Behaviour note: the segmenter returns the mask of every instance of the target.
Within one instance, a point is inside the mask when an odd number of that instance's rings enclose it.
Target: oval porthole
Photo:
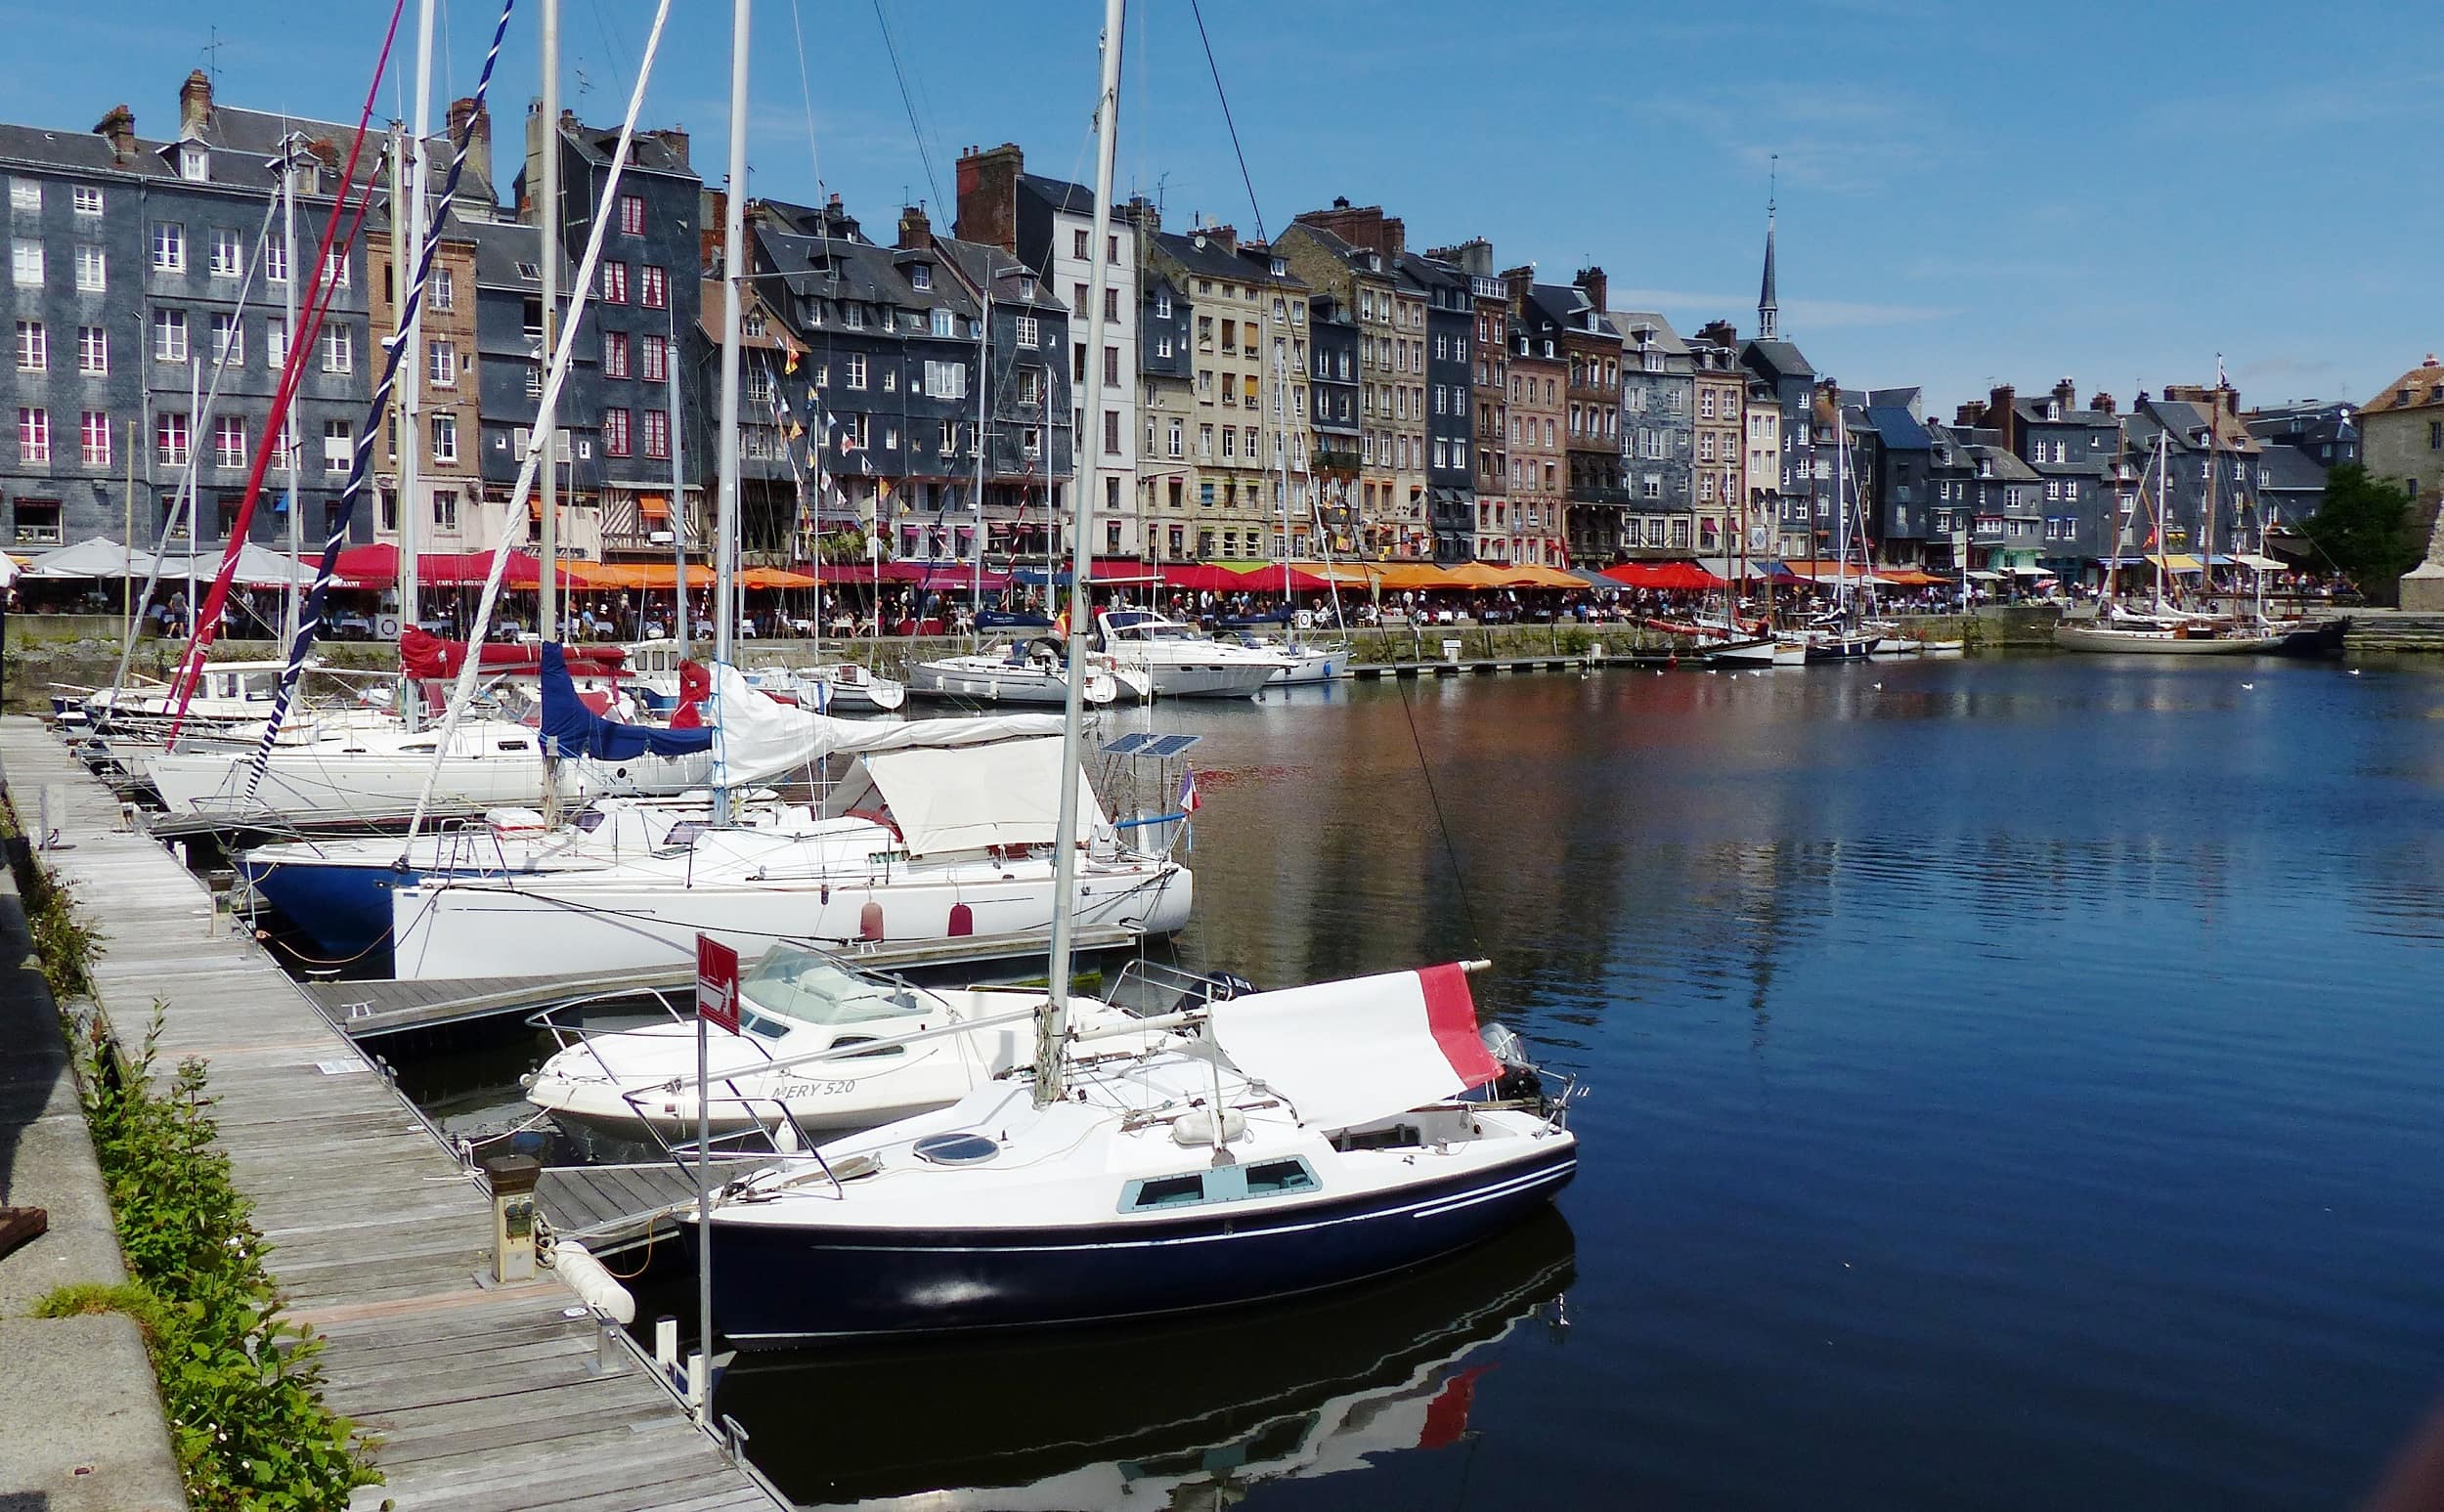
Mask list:
[[[948,1166],[963,1166],[981,1164],[992,1158],[998,1151],[998,1143],[987,1137],[973,1133],[942,1133],[920,1138],[911,1146],[914,1153],[929,1162]]]

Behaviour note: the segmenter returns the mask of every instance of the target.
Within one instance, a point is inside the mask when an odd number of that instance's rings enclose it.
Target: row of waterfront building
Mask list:
[[[1843,388],[1780,329],[1771,213],[1754,330],[1720,320],[1684,335],[1659,313],[1613,308],[1601,267],[1556,283],[1500,258],[1488,238],[1413,250],[1402,218],[1339,199],[1261,238],[1132,197],[1093,247],[1091,191],[1031,173],[1011,144],[959,158],[955,237],[911,205],[885,238],[840,203],[750,202],[741,522],[752,558],[804,561],[831,532],[874,534],[899,559],[1019,558],[1046,551],[1081,477],[1099,479],[1097,554],[1158,561],[1323,556],[1593,566],[1635,558],[1830,557],[1842,536],[1842,499],[1878,561],[1932,569],[2081,571],[2134,550],[2240,549],[2312,511],[2328,467],[2362,455],[2431,500],[2444,480],[2444,371],[2429,361],[2369,403],[2244,411],[2228,382],[2082,401],[2070,379],[2027,396],[2004,387],[1937,420],[1915,388]],[[161,531],[192,476],[201,540],[227,534],[285,360],[293,290],[279,197],[291,179],[300,257],[309,259],[338,188],[352,128],[219,105],[200,70],[184,82],[173,139],[145,140],[123,105],[85,133],[0,125],[11,264],[0,320],[14,334],[0,445],[0,509],[15,546]],[[702,182],[681,130],[642,132],[615,194],[604,196],[616,132],[529,110],[518,171],[500,184],[487,116],[460,101],[449,130],[471,145],[427,298],[412,434],[391,413],[357,540],[396,540],[405,507],[430,549],[477,549],[539,531],[539,505],[509,516],[543,384],[544,284],[535,195],[544,152],[560,155],[562,315],[578,250],[601,218],[605,246],[557,415],[559,539],[586,556],[659,555],[707,532],[720,297],[720,191]],[[336,290],[291,415],[300,526],[325,535],[394,324],[392,161],[415,160],[438,191],[454,143],[405,144],[370,142],[374,188],[364,233],[329,255]],[[288,533],[276,508],[256,516],[266,541]],[[1096,259],[1107,276],[1102,309],[1086,309]],[[410,497],[398,463],[404,444],[419,464]]]

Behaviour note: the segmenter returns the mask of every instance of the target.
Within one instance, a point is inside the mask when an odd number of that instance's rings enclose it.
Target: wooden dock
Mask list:
[[[691,991],[696,968],[690,959],[666,966],[600,972],[462,979],[310,981],[303,989],[332,1021],[354,1040],[536,1011],[591,1000]],[[1044,959],[1050,946],[1046,931],[1031,931],[943,939],[890,941],[839,947],[836,953],[855,965],[895,972],[976,968]],[[1141,936],[1117,926],[1096,926],[1078,930],[1078,951],[1089,954],[1134,946]]]
[[[676,1212],[694,1205],[694,1175],[672,1160],[638,1164],[551,1167],[543,1172],[535,1194],[554,1236],[575,1239],[599,1256],[614,1256],[675,1235]],[[737,1172],[715,1165],[715,1185]]]
[[[491,1211],[487,1193],[431,1136],[420,1117],[258,945],[218,917],[206,888],[148,835],[123,829],[119,801],[31,717],[0,718],[0,781],[21,817],[47,801],[59,845],[41,854],[103,943],[94,972],[98,1003],[124,1043],[139,1043],[158,1004],[163,1064],[194,1055],[208,1059],[219,1137],[271,1248],[267,1262],[297,1317],[326,1337],[327,1401],[380,1441],[376,1460],[388,1483],[360,1492],[352,1506],[466,1509],[764,1508],[786,1504],[685,1415],[646,1358],[619,1334],[603,1368],[596,1327],[555,1277],[502,1286],[490,1282]]]
[[[1348,674],[1360,680],[1437,678],[1505,673],[1553,672],[1600,670],[1608,667],[1668,665],[1675,659],[1671,653],[1641,652],[1637,654],[1512,656],[1488,659],[1409,661],[1351,665]]]

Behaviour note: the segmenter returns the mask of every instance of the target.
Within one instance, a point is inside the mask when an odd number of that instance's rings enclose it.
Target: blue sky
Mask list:
[[[1341,194],[1405,217],[1417,246],[1489,236],[1506,264],[1531,260],[1557,281],[1592,258],[1609,271],[1616,308],[1661,308],[1684,332],[1719,315],[1752,330],[1768,159],[1780,153],[1782,324],[1820,369],[1851,385],[1923,385],[1937,414],[1998,380],[2040,389],[2069,374],[2087,392],[2209,380],[2219,351],[2248,403],[2367,395],[2438,345],[2435,267],[2444,212],[2433,105],[2444,88],[2444,20],[2430,7],[2343,3],[2317,8],[2175,0],[1971,9],[1916,0],[1783,0],[1771,5],[1457,4],[1442,0],[1202,0],[1267,229]],[[758,0],[750,163],[755,192],[803,198],[835,190],[884,240],[903,194],[944,204],[962,147],[1018,140],[1035,172],[1089,178],[1096,1],[880,0],[907,70],[920,136],[895,81],[874,0]],[[124,0],[107,15],[13,0],[12,53],[48,64],[13,74],[0,119],[80,130],[124,99],[147,136],[167,134],[179,83],[218,27],[222,101],[353,119],[388,9],[370,0],[300,9],[292,0]],[[1169,225],[1200,211],[1251,232],[1258,218],[1242,184],[1187,0],[1142,0],[1131,11],[1120,181],[1163,199]],[[681,0],[648,97],[646,123],[688,126],[700,171],[718,181],[725,154],[728,6]],[[564,101],[605,125],[619,118],[653,10],[645,0],[563,0]],[[505,155],[536,79],[535,0],[520,1],[494,104]],[[498,8],[481,0],[446,0],[450,42],[435,90],[469,89]],[[404,42],[379,113],[392,114],[413,55]]]

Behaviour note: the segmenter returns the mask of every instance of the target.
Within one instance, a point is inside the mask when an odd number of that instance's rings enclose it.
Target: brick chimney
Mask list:
[[[1593,266],[1580,272],[1574,277],[1573,283],[1584,291],[1594,311],[1600,314],[1607,309],[1608,279],[1601,266]]]
[[[1235,226],[1216,223],[1201,228],[1198,234],[1200,243],[1217,246],[1227,255],[1235,255],[1238,249],[1238,239]]]
[[[1532,294],[1535,273],[1533,264],[1516,266],[1503,271],[1500,278],[1514,308],[1524,304]]]
[[[471,96],[453,101],[448,108],[448,129],[453,144],[464,140],[467,166],[488,185],[492,183],[492,149],[491,124],[488,110],[479,107]]]
[[[669,127],[651,131],[646,135],[659,139],[680,166],[689,168],[690,137],[686,130],[679,127]]]
[[[2063,412],[2067,413],[2076,409],[2076,388],[2074,380],[2071,377],[2067,376],[2058,381],[2052,391],[2052,397]]]
[[[1701,342],[1728,349],[1736,349],[1739,344],[1735,326],[1730,322],[1719,320],[1700,327],[1696,333],[1696,339]]]
[[[1136,195],[1123,202],[1120,208],[1124,223],[1146,234],[1158,233],[1161,229],[1160,211],[1157,205],[1142,195]]]
[[[1965,401],[1956,407],[1954,426],[1963,429],[1976,429],[1985,427],[1988,408],[1985,401]]]
[[[1305,212],[1295,217],[1296,221],[1330,232],[1356,247],[1375,251],[1389,257],[1397,257],[1405,247],[1405,228],[1397,218],[1386,220],[1379,206],[1352,206],[1346,196],[1338,196],[1329,209]]]
[[[208,126],[213,106],[212,83],[207,73],[199,68],[191,72],[180,91],[181,116],[181,136],[202,133]]]
[[[958,158],[956,168],[956,234],[960,238],[989,244],[1016,255],[1016,180],[1024,171],[1024,153],[1018,145],[1006,142],[995,149],[981,151],[973,146]]]
[[[116,160],[123,162],[132,157],[136,150],[135,119],[129,107],[123,103],[112,108],[92,129],[97,134],[104,135],[109,144]]]
[[[898,218],[896,248],[903,250],[923,250],[932,248],[933,240],[929,216],[921,205],[903,207]]]
[[[2089,410],[2110,415],[2118,414],[2117,402],[2110,392],[2100,390],[2090,396],[2088,406]]]
[[[1986,423],[1999,432],[2000,443],[2004,450],[2015,453],[2019,451],[2019,423],[2015,407],[2016,391],[2012,385],[1999,385],[1990,390]]]
[[[1381,222],[1382,234],[1384,244],[1382,249],[1387,260],[1396,261],[1405,254],[1406,246],[1405,222],[1400,217],[1386,217]]]

